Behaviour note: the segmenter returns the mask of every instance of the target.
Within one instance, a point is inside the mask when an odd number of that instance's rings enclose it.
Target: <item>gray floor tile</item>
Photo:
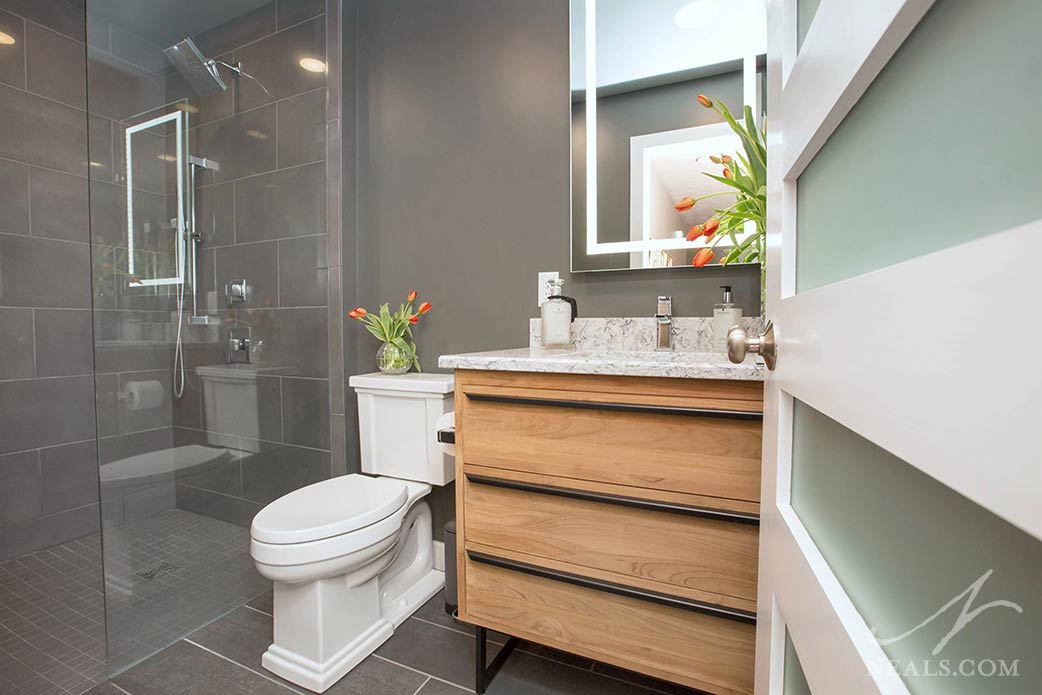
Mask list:
[[[252,608],[263,612],[273,616],[273,591],[270,590],[265,592],[256,598],[250,601],[246,604]]]
[[[420,689],[416,695],[462,695],[462,693],[472,693],[473,690],[462,688],[436,680],[431,679]]]
[[[225,695],[286,695],[287,691],[284,687],[199,647],[180,641],[116,677],[112,681],[133,695],[211,695],[218,693]]]
[[[248,608],[241,608],[192,634],[188,639],[256,672],[260,673],[302,693],[310,692],[290,683],[267,671],[261,664],[261,656],[272,642],[272,621],[270,617]],[[377,658],[369,658],[357,667],[327,691],[325,695],[412,695],[427,677]]]
[[[408,619],[398,627],[393,636],[377,650],[376,654],[397,663],[465,687],[472,687],[474,679],[474,658],[475,646],[474,637],[418,620]],[[489,644],[489,659],[498,651],[498,646]]]
[[[590,671],[561,665],[556,662],[517,651],[511,655],[486,691],[488,695],[608,695],[650,695],[649,691],[636,685],[598,675]]]
[[[700,691],[694,690],[687,687],[623,669],[612,665],[596,662],[593,667],[594,672],[623,681],[639,685],[652,691],[669,695],[697,695]]]

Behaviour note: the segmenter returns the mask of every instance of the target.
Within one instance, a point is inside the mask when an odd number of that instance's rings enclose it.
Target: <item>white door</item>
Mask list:
[[[756,694],[809,693],[816,695],[1042,693],[1042,374],[1038,346],[1042,345],[1042,133],[1042,4],[1034,0],[800,0],[769,0],[768,133],[769,170],[768,313],[777,331],[777,365],[766,384]]]

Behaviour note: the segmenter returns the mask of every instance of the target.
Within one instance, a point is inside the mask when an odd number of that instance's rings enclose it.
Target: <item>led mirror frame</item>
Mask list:
[[[584,65],[585,132],[586,142],[585,152],[586,204],[586,254],[591,256],[618,253],[629,253],[659,250],[699,249],[708,245],[703,237],[691,242],[684,239],[647,239],[616,242],[598,242],[597,139],[596,27],[596,10],[597,0],[571,0],[569,22],[576,21],[576,7],[583,7]],[[754,53],[743,57],[743,100],[745,104],[756,104],[756,71],[757,57]],[[737,235],[739,244],[755,232],[754,223],[748,222],[744,233]],[[651,269],[642,267],[624,267],[609,270],[632,270]],[[574,179],[574,162],[570,168]],[[712,136],[716,141],[719,137],[713,132]]]
[[[184,283],[185,261],[184,237],[185,221],[183,201],[185,200],[184,181],[184,113],[178,110],[127,128],[125,138],[126,159],[127,213],[127,242],[128,274],[132,277],[135,273],[134,245],[133,156],[132,136],[136,133],[173,121],[176,129],[177,210],[177,226],[175,231],[175,260],[177,273],[175,277],[143,279],[133,284],[137,286],[155,286],[180,285]]]

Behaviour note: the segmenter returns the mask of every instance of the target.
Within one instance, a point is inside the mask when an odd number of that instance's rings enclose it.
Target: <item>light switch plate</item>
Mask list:
[[[539,272],[537,290],[538,290],[537,305],[540,308],[550,293],[549,281],[559,279],[560,275],[556,270],[551,272]]]

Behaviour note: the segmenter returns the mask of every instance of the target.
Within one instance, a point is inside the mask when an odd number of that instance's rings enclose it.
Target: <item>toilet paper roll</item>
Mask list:
[[[148,380],[144,381],[130,381],[125,384],[122,394],[125,406],[128,410],[142,410],[156,408],[163,404],[165,392],[162,384],[156,380]]]
[[[436,422],[436,431],[454,427],[455,421],[455,415],[453,410],[442,415]],[[455,457],[455,445],[450,443],[439,442],[439,446],[443,452],[451,456]]]

